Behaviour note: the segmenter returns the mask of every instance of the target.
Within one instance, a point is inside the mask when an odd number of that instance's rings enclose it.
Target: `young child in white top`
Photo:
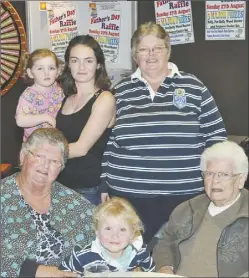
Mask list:
[[[66,271],[73,271],[81,274],[86,266],[96,263],[96,262],[106,264],[111,272],[122,271],[136,271],[138,270],[150,272],[155,270],[155,265],[150,254],[143,243],[141,232],[143,231],[143,226],[141,221],[133,208],[127,200],[120,198],[114,197],[98,206],[95,214],[94,221],[96,235],[96,239],[89,245],[83,248],[79,246],[75,246],[71,255],[63,261],[59,268]]]

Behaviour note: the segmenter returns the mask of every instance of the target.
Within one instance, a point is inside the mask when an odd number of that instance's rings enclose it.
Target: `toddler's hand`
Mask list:
[[[53,117],[49,115],[46,115],[46,122],[51,126],[54,128],[56,127],[56,119]]]

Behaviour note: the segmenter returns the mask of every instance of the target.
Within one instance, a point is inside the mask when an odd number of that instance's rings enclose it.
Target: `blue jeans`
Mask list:
[[[99,186],[96,186],[91,188],[77,189],[73,189],[77,192],[84,196],[84,198],[91,202],[93,204],[97,206],[98,205],[101,203],[101,197],[100,193]]]

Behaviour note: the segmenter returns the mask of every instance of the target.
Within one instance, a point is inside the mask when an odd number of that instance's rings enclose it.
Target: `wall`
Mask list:
[[[120,38],[119,51],[120,55],[117,63],[106,63],[107,69],[123,69],[132,70],[132,62],[130,48],[130,39],[133,32],[136,28],[135,16],[134,15],[136,11],[136,5],[135,1],[120,1],[121,18],[120,19]],[[27,1],[27,21],[29,28],[28,32],[30,51],[32,51],[37,48],[43,47],[50,48],[50,39],[48,31],[47,14],[45,11],[39,11],[39,1]],[[89,1],[71,1],[76,7],[76,14],[79,34],[85,34],[88,32],[89,28],[88,18],[89,14]]]
[[[20,95],[26,87],[22,80],[18,80],[11,90],[1,97],[1,162],[9,162],[16,166],[18,165],[18,157],[22,141],[23,130],[16,126],[15,119],[14,117],[18,100]],[[22,20],[25,27],[25,1],[11,1],[11,3],[17,11]]]
[[[202,80],[204,84],[208,87],[215,99],[219,109],[223,117],[229,135],[248,136],[248,47],[248,27],[246,32],[246,40],[240,41],[205,41],[205,1],[192,1],[192,9],[194,24],[195,43],[172,46],[172,50],[171,61],[175,63],[180,70],[192,73]],[[138,1],[138,24],[151,20],[155,22],[154,1]],[[247,28],[249,15],[248,10],[249,3],[247,3],[246,24]]]

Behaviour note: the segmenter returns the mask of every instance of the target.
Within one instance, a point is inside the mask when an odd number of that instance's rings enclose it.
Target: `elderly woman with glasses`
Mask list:
[[[65,187],[59,183],[55,181],[59,173],[64,167],[68,157],[68,144],[63,134],[56,129],[50,128],[42,128],[33,132],[23,144],[20,154],[20,159],[21,171],[1,181],[1,252],[0,256],[1,264],[1,277],[77,277],[76,273],[67,273],[60,271],[57,267],[66,256],[69,255],[71,250],[75,244],[85,245],[90,243],[93,239],[94,235],[93,227],[91,227],[93,211],[95,207],[82,196],[74,191]]]
[[[226,139],[226,132],[223,121],[212,96],[207,88],[198,78],[191,74],[179,70],[175,64],[169,61],[171,52],[170,37],[163,27],[153,22],[149,22],[139,26],[133,35],[131,40],[133,57],[139,68],[129,77],[123,80],[115,86],[116,106],[117,104],[116,122],[111,135],[104,155],[102,181],[101,179],[102,202],[107,200],[109,196],[115,196],[127,198],[137,210],[145,227],[144,241],[148,244],[151,239],[166,221],[174,208],[182,202],[202,193],[204,189],[203,182],[199,169],[201,154],[205,148]]]
[[[173,273],[190,277],[248,277],[248,225],[249,221],[248,202],[248,190],[244,188],[244,184],[247,178],[248,172],[248,159],[242,148],[234,142],[226,141],[214,145],[204,151],[201,157],[201,168],[204,180],[206,194],[200,195],[181,204],[173,211],[168,222],[165,226],[163,232],[162,237],[158,242],[154,250],[153,255],[158,272]]]

